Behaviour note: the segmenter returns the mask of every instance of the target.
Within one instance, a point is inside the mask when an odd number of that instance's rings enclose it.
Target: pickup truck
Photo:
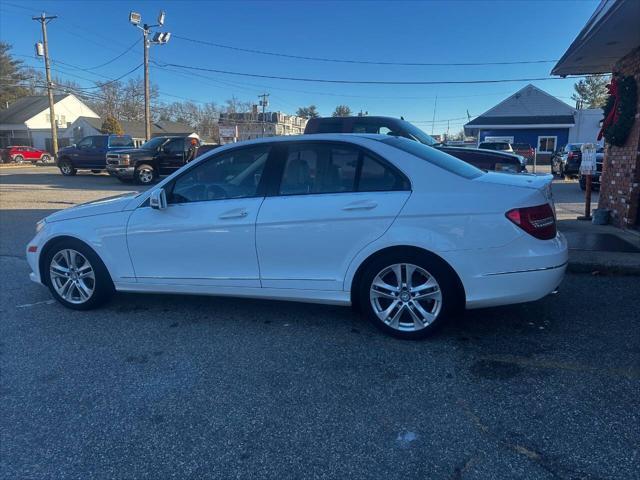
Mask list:
[[[174,172],[195,158],[200,142],[197,138],[182,136],[159,136],[151,139],[136,149],[123,150],[107,154],[107,172],[111,175],[126,183],[132,181],[144,185],[152,184],[162,175],[168,175]]]
[[[106,169],[106,155],[110,152],[128,148],[133,148],[134,144],[130,135],[118,135],[106,134],[104,135],[95,135],[85,137],[76,144],[60,149],[57,156],[57,165],[63,175],[68,176],[76,175],[78,170],[90,170],[95,173],[99,173]]]

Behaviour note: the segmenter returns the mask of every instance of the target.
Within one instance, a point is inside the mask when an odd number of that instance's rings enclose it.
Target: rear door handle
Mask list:
[[[221,219],[245,218],[248,214],[247,210],[243,208],[237,208],[239,209],[234,209],[221,214],[219,217]]]
[[[368,200],[361,201],[355,202],[348,204],[341,209],[347,211],[360,210],[370,210],[376,208],[378,204],[374,201]]]

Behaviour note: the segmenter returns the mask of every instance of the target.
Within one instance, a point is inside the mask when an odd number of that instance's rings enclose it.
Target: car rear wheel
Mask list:
[[[454,276],[442,262],[427,254],[409,253],[386,255],[377,259],[368,265],[363,273],[359,287],[359,303],[367,318],[377,327],[386,333],[399,338],[408,339],[419,339],[431,334],[446,318],[461,305]]]
[[[41,162],[44,163],[48,163],[52,160],[51,159],[50,155],[46,155],[46,154],[41,156]]]
[[[17,155],[14,157],[14,161],[17,163],[20,163],[24,161],[24,157],[21,155]]]
[[[73,167],[73,165],[68,160],[64,160],[60,162],[59,168],[61,172],[64,176],[72,176],[76,175],[77,171],[77,169]]]
[[[54,245],[46,254],[44,271],[41,273],[54,298],[66,307],[79,310],[87,310],[98,306],[108,300],[114,294],[114,287],[108,271],[96,253],[80,241],[72,240],[67,240]]]
[[[135,173],[135,178],[138,183],[144,185],[148,185],[152,184],[155,180],[156,176],[153,166],[147,164],[143,164],[136,168]]]

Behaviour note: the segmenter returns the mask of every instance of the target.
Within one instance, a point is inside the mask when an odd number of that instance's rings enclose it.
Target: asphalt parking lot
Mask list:
[[[33,234],[35,222],[52,211],[89,200],[136,189],[101,174],[63,177],[53,167],[0,169],[0,479],[215,478],[632,479],[640,472],[640,336],[638,328],[639,277],[567,275],[559,294],[534,303],[469,312],[424,342],[405,342],[383,336],[348,308],[225,298],[120,294],[103,309],[89,312],[68,311],[52,301],[47,289],[30,282],[23,249]],[[555,189],[556,198],[574,199],[575,182],[560,182]]]

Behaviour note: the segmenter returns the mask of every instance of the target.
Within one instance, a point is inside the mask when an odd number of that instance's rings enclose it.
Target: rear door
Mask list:
[[[409,180],[394,167],[373,153],[349,142],[288,142],[279,148],[279,167],[273,187],[260,209],[256,227],[256,243],[260,267],[262,286],[268,288],[331,290],[342,290],[345,274],[350,262],[361,249],[384,234],[400,211],[410,194]]]

